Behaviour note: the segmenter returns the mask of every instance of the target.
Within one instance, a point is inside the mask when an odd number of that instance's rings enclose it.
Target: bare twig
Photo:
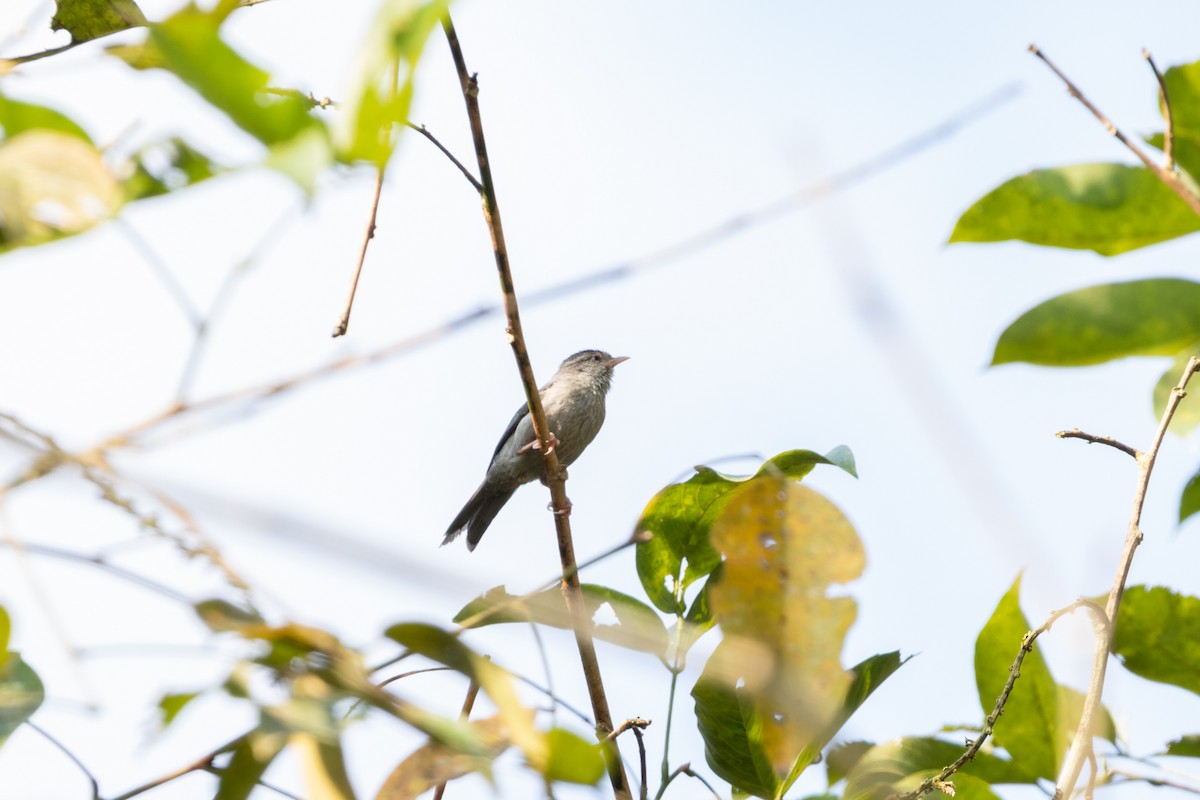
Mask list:
[[[213,761],[220,755],[237,747],[243,737],[238,737],[190,763],[147,782],[111,799],[112,800],[128,800],[193,772],[208,771],[213,768]]]
[[[460,714],[460,719],[464,720],[468,720],[480,688],[479,683],[472,679],[469,684],[468,689]],[[442,800],[446,789],[447,781],[443,781],[436,786],[432,800]]]
[[[375,236],[377,216],[381,193],[385,177],[385,166],[381,165],[376,170],[374,187],[368,220],[355,269],[352,278],[342,313],[332,335],[335,339],[347,333],[351,311],[370,242]]]
[[[1113,782],[1113,786],[1122,783],[1142,782],[1148,785],[1173,788],[1193,794],[1200,795],[1200,786],[1194,782],[1189,783],[1169,778],[1159,778],[1147,776],[1119,769],[1110,768],[1105,771],[1107,776],[1123,778],[1121,782]]]
[[[1009,676],[991,712],[985,720],[983,728],[974,740],[968,739],[965,752],[951,764],[943,768],[938,774],[927,779],[910,792],[893,796],[888,800],[915,800],[945,784],[947,780],[966,764],[973,759],[993,732],[994,726],[1002,713],[1020,673],[1020,668],[1027,654],[1033,650],[1033,643],[1042,634],[1046,632],[1062,617],[1080,608],[1089,608],[1098,619],[1107,620],[1102,609],[1091,601],[1081,599],[1070,605],[1053,612],[1042,625],[1024,635],[1017,655],[1009,669]]]
[[[418,125],[406,121],[404,125],[416,131],[423,136],[433,144],[454,164],[471,184],[477,192],[482,193],[483,189],[482,185],[466,167],[435,137],[427,129],[424,124]]]
[[[203,323],[202,317],[185,288],[176,276],[164,257],[159,253],[139,231],[122,216],[117,216],[114,221],[117,228],[151,270],[194,330],[199,331]]]
[[[1159,85],[1161,106],[1165,122],[1163,154],[1164,158],[1163,168],[1169,171],[1174,171],[1175,167],[1173,154],[1174,140],[1174,121],[1165,79],[1154,60],[1151,54],[1147,49],[1143,49],[1142,54],[1151,68]]]
[[[627,730],[634,729],[638,729],[643,730],[651,724],[651,721],[640,718],[631,718],[626,720],[609,733],[606,738],[610,741],[614,740]]]
[[[640,773],[639,796],[639,800],[648,800],[648,791],[647,760],[643,733],[642,729],[634,726],[633,730],[637,743],[639,754]]]
[[[692,769],[690,763],[686,763],[673,770],[664,782],[664,786],[660,790],[658,796],[661,796],[666,786],[678,776],[683,775],[693,778],[701,782],[709,791],[716,800],[721,800],[721,797],[709,782],[701,775]]]
[[[478,86],[475,76],[468,72],[460,43],[449,14],[443,18],[443,26],[459,80],[471,128],[482,191],[483,214],[491,236],[497,271],[503,293],[508,335],[526,396],[533,428],[544,460],[545,474],[550,491],[563,575],[563,593],[574,623],[575,637],[595,717],[598,738],[603,740],[613,728],[606,695],[579,582],[569,519],[571,505],[565,492],[565,474],[559,463],[556,448],[552,446],[544,411],[524,338],[519,311],[487,149],[478,100]],[[631,797],[623,765],[618,753],[605,750],[610,780],[617,799]]]
[[[1192,376],[1200,367],[1200,359],[1193,357],[1188,361],[1176,386],[1172,389],[1153,441],[1149,449],[1137,457],[1139,469],[1125,543],[1114,581],[1105,606],[1105,615],[1109,623],[1096,638],[1092,676],[1084,702],[1078,727],[1069,752],[1062,765],[1054,794],[1055,800],[1069,797],[1073,792],[1084,762],[1092,751],[1093,726],[1100,707],[1106,672],[1121,601],[1134,554],[1143,537],[1140,521],[1150,478],[1159,449],[1175,412],[1186,393],[1186,388]]]
[[[1170,189],[1178,196],[1196,213],[1200,216],[1200,198],[1183,181],[1178,172],[1157,163],[1144,151],[1111,122],[1075,85],[1036,45],[1031,44],[1028,49],[1052,70],[1065,84],[1070,95],[1076,98],[1105,127],[1107,131],[1127,148]]]
[[[26,720],[24,724],[39,734],[68,758],[86,777],[92,789],[92,800],[100,800],[100,794],[98,782],[94,775],[71,750],[51,734],[30,720]]]
[[[1079,439],[1091,443],[1103,444],[1114,448],[1129,455],[1135,459],[1139,459],[1141,455],[1136,449],[1122,443],[1109,436],[1097,436],[1083,432],[1080,429],[1076,428],[1069,431],[1064,430],[1056,432],[1055,437],[1063,439]]]

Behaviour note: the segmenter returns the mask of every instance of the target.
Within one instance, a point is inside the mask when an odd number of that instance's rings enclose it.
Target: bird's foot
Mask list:
[[[554,508],[553,503],[548,505],[548,509],[553,511],[555,516],[564,517],[569,516],[573,508],[573,505],[569,499],[565,499],[565,506],[562,508]]]
[[[560,466],[558,474],[559,478],[564,482],[568,479],[568,473],[566,468]],[[543,486],[549,486],[549,481],[545,475],[544,475],[539,479]]]
[[[528,443],[517,450],[517,454],[521,455],[533,450],[540,450],[540,440],[536,439]],[[557,448],[559,441],[552,430],[548,437],[551,452]]]

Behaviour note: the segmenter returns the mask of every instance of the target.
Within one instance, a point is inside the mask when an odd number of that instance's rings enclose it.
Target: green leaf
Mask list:
[[[694,582],[710,574],[720,564],[720,557],[708,540],[709,529],[731,491],[754,477],[770,473],[800,480],[817,464],[835,465],[856,476],[853,454],[842,444],[824,456],[808,450],[795,450],[782,453],[765,462],[754,476],[729,476],[703,466],[696,468],[697,474],[685,482],[668,486],[657,494],[644,509],[635,529],[638,534],[649,533],[650,539],[636,545],[636,564],[643,587],[654,606],[665,613],[679,615],[685,614],[684,592]]]
[[[1180,500],[1179,519],[1180,523],[1184,522],[1188,518],[1200,511],[1200,470],[1189,479],[1182,493]]]
[[[2,746],[9,736],[39,708],[45,697],[44,687],[36,672],[15,652],[9,650],[0,668],[0,746]]]
[[[845,778],[862,757],[876,745],[869,741],[850,741],[840,743],[831,748],[827,753],[825,759],[828,786],[832,786]]]
[[[554,728],[547,732],[546,737],[549,754],[544,776],[549,780],[589,785],[595,785],[605,774],[605,763],[599,747],[594,743],[590,743],[572,732],[559,728]]]
[[[1176,133],[1173,142],[1173,157],[1177,165],[1187,173],[1186,177],[1190,177],[1194,182],[1200,175],[1200,133],[1191,135]],[[1165,141],[1163,134],[1159,133],[1146,138],[1146,142],[1162,151]]]
[[[7,611],[4,606],[0,605],[0,668],[2,668],[8,655],[8,650],[11,634],[11,619]]]
[[[200,695],[197,691],[187,693],[171,693],[163,695],[159,700],[158,709],[160,713],[159,724],[160,731],[166,729],[189,703]]]
[[[121,204],[119,185],[94,147],[78,137],[55,130],[34,127],[0,142],[0,253],[17,247],[37,245],[82,232],[115,215]]]
[[[1170,367],[1165,371],[1156,384],[1153,393],[1153,406],[1155,418],[1161,419],[1166,409],[1166,405],[1188,362],[1193,355],[1200,355],[1200,342],[1194,342],[1178,355]],[[1170,422],[1170,430],[1180,435],[1185,435],[1200,425],[1200,402],[1189,392],[1182,398]]]
[[[76,137],[90,144],[91,140],[87,133],[76,123],[68,117],[59,112],[44,106],[26,103],[0,95],[0,139],[13,137],[27,130],[50,130]]]
[[[1177,136],[1200,138],[1200,61],[1189,64],[1174,66],[1167,69],[1163,76],[1171,104],[1172,128]]]
[[[1026,654],[1020,669],[1020,675],[1005,706],[1003,715],[994,726],[993,741],[1009,752],[1013,760],[1031,775],[1053,780],[1073,730],[1060,727],[1058,698],[1059,690],[1040,652],[1036,648]],[[1025,635],[1031,628],[1019,606],[1019,577],[1003,598],[977,638],[975,652],[975,666],[978,694],[982,708],[990,714],[1009,676],[1009,669],[1021,647]]]
[[[1129,356],[1175,356],[1185,348],[1200,340],[1200,283],[1185,280],[1164,278],[1098,285],[1060,295],[1042,303],[1022,315],[1005,330],[998,341],[992,363],[996,365],[1013,362],[1022,362],[1051,366],[1087,366]]]
[[[1148,168],[1101,162],[1038,170],[1008,180],[975,203],[959,219],[948,242],[991,242],[1017,239],[1039,245],[1092,250],[1106,257],[1200,231],[1200,218]]]
[[[65,30],[70,33],[72,42],[84,42],[118,31],[146,25],[147,20],[134,0],[57,0],[57,10],[50,24],[53,31]]]
[[[395,126],[403,125],[407,118],[413,95],[415,69],[428,38],[448,12],[449,0],[384,0],[363,48],[362,65],[348,99],[345,118],[350,126],[341,130],[338,137],[338,157],[344,161],[369,161],[382,168],[389,160],[395,141]]]
[[[233,751],[230,760],[221,772],[216,795],[214,800],[247,800],[255,789],[270,765],[282,750],[286,742],[286,735],[278,731],[266,731],[257,728],[242,738]]]
[[[1164,755],[1191,757],[1200,758],[1200,735],[1193,734],[1184,736],[1170,742],[1168,745]]]
[[[151,25],[151,40],[161,53],[167,68],[248,133],[268,146],[292,139],[310,128],[323,126],[308,114],[308,105],[299,96],[268,94],[269,74],[246,60],[221,39],[219,29],[228,10],[226,2],[212,12],[205,12],[190,4],[160,24]]]
[[[875,690],[903,664],[898,651],[868,657],[851,669],[853,680],[844,698],[839,712],[822,732],[806,745],[797,757],[783,782],[784,786],[790,786],[808,766],[816,762],[821,751],[839,732],[850,718]]]
[[[746,690],[736,688],[719,673],[711,674],[707,668],[692,689],[698,728],[704,742],[707,763],[719,777],[748,793],[763,798],[772,798],[781,783],[763,746],[763,720],[756,707],[754,698]]]
[[[1127,589],[1118,613],[1112,650],[1128,670],[1144,678],[1180,687],[1200,694],[1200,598],[1179,594],[1163,587],[1134,586]]]

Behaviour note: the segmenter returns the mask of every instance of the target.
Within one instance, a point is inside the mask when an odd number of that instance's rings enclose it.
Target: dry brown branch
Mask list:
[[[460,43],[448,13],[442,22],[459,80],[471,128],[482,191],[483,214],[491,237],[498,276],[503,294],[508,336],[526,396],[534,432],[539,442],[550,492],[563,574],[563,593],[574,624],[575,637],[595,717],[598,738],[603,740],[613,728],[611,717],[579,582],[569,519],[571,505],[565,492],[565,473],[560,467],[556,450],[552,445],[543,407],[524,338],[519,311],[489,159],[478,100],[478,86],[475,76],[468,72]],[[618,752],[605,751],[610,781],[617,799],[631,797],[623,765]]]
[[[1136,449],[1122,443],[1109,436],[1097,436],[1083,432],[1080,429],[1076,428],[1069,431],[1059,431],[1055,433],[1056,438],[1066,439],[1070,438],[1083,440],[1089,443],[1104,444],[1132,456],[1136,461],[1141,455]]]
[[[350,285],[342,313],[332,335],[335,339],[347,333],[351,311],[370,242],[374,238],[379,204],[386,171],[384,166],[379,166],[376,171],[374,187],[368,220],[355,269],[353,273]]]
[[[1105,606],[1105,618],[1110,622],[1096,638],[1091,680],[1085,698],[1079,724],[1067,756],[1060,770],[1054,796],[1058,800],[1069,797],[1073,792],[1084,763],[1092,752],[1093,726],[1100,707],[1107,667],[1120,605],[1134,554],[1143,537],[1140,521],[1149,482],[1159,449],[1175,412],[1186,393],[1186,388],[1192,376],[1200,367],[1200,359],[1192,357],[1186,365],[1180,378],[1169,397],[1153,441],[1149,449],[1137,457],[1139,469],[1125,543],[1114,581]]]
[[[1200,216],[1200,199],[1183,181],[1180,175],[1173,168],[1157,164],[1152,158],[1110,121],[1036,45],[1030,44],[1028,49],[1044,63],[1064,82],[1070,95],[1077,99],[1105,128],[1108,132],[1128,149],[1169,188],[1178,196],[1196,213]]]

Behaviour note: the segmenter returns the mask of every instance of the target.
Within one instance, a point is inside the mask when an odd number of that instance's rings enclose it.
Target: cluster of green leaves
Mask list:
[[[1200,216],[1150,168],[1118,163],[1098,163],[1040,169],[1010,179],[980,199],[959,217],[949,242],[990,242],[1018,240],[1046,246],[1090,250],[1109,257],[1200,231]],[[1200,281],[1163,277],[1092,286],[1054,297],[1027,311],[1005,329],[995,347],[992,365],[1018,362],[1057,367],[1087,366],[1127,357],[1167,357],[1173,359],[1152,391],[1155,414],[1161,414],[1172,388],[1190,357],[1200,353]],[[1195,195],[1200,192],[1200,62],[1169,68],[1163,75],[1170,102],[1175,161],[1180,184]],[[1172,422],[1172,430],[1184,434],[1200,424],[1200,401],[1183,401]],[[1180,497],[1180,522],[1200,510],[1200,469]],[[1155,148],[1164,146],[1163,133],[1146,138]]]
[[[897,652],[874,656],[848,670],[840,662],[843,639],[857,612],[852,598],[828,596],[829,587],[858,578],[865,562],[861,543],[847,519],[830,501],[799,482],[817,465],[835,465],[855,475],[853,455],[841,446],[826,455],[807,450],[788,451],[769,460],[752,476],[734,477],[701,466],[689,480],[666,487],[649,502],[635,528],[637,573],[651,605],[601,586],[583,585],[583,595],[593,616],[604,606],[612,611],[616,624],[592,622],[593,637],[654,655],[670,675],[670,703],[690,648],[717,624],[723,635],[691,692],[709,766],[740,793],[780,799],[861,704],[901,663]],[[559,588],[517,597],[499,586],[466,605],[455,620],[468,627],[521,621],[569,629],[572,621]],[[660,796],[674,775],[664,754]]]
[[[262,163],[291,177],[305,192],[312,193],[319,173],[333,164],[369,163],[382,170],[388,161],[411,104],[414,70],[428,37],[445,13],[450,0],[383,0],[364,51],[364,63],[333,125],[313,114],[314,101],[296,89],[272,87],[269,73],[243,56],[222,37],[222,27],[241,0],[221,0],[209,11],[190,4],[161,22],[149,22],[133,0],[59,0],[52,28],[69,32],[74,45],[126,30],[145,28],[141,42],[111,46],[105,51],[137,70],[156,69],[168,71],[263,147]],[[83,127],[57,110],[16,100],[0,94],[0,251],[43,243],[83,232],[116,215],[126,203],[177,191],[226,170],[178,136],[153,143],[121,160],[97,147]],[[0,76],[15,65],[0,58]]]

